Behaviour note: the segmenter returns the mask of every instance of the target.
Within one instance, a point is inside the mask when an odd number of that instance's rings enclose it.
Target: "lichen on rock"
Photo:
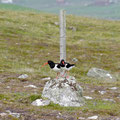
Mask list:
[[[76,107],[74,106],[78,107],[84,105],[84,101],[83,97],[82,92],[83,91],[80,85],[76,83],[76,79],[73,77],[69,77],[68,79],[64,78],[54,79],[47,82],[44,88],[42,93],[42,97],[43,97],[47,98],[53,102],[53,103],[58,104],[62,106],[72,106]]]

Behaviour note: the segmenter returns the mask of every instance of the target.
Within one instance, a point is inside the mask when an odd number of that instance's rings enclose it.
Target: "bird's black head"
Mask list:
[[[63,58],[60,63],[61,67],[64,67],[65,66],[65,62]]]
[[[65,64],[65,60],[63,58],[60,63],[61,64],[65,65],[63,64]]]
[[[48,64],[50,65],[55,63],[54,62],[50,60],[48,60]]]
[[[50,67],[50,68],[54,68],[55,64],[53,61],[49,60],[48,63]]]

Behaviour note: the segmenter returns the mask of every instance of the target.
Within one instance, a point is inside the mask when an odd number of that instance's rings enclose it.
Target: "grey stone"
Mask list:
[[[120,94],[116,97],[119,99],[120,99]]]
[[[106,93],[106,91],[105,91],[97,91],[102,95]]]
[[[81,86],[77,84],[75,78],[73,77],[69,77],[68,79],[64,78],[54,79],[47,82],[44,88],[42,93],[42,97],[48,98],[51,101],[56,104],[59,104],[61,106],[74,106],[78,107],[84,105],[84,99],[82,95],[82,90]]]
[[[119,88],[117,87],[111,87],[113,88],[108,88],[112,90],[117,90]]]
[[[21,79],[25,79],[28,78],[28,75],[26,74],[22,74],[24,75],[21,75],[17,78]]]
[[[77,58],[73,58],[72,61],[74,62],[78,62],[78,59]]]
[[[9,86],[5,87],[9,89],[11,87]]]
[[[94,120],[98,119],[98,116],[92,116],[87,118],[90,120]]]
[[[34,85],[28,85],[23,87],[27,88],[29,87],[34,88],[38,88]]]
[[[7,113],[12,116],[16,118],[19,118],[21,114],[19,113],[14,113],[9,110],[6,110]]]
[[[7,113],[0,113],[1,118],[2,117],[7,116]]]
[[[81,117],[77,118],[80,120],[85,120],[87,118]]]
[[[33,106],[45,106],[50,104],[50,100],[47,100],[37,99],[31,103]]]
[[[119,118],[116,118],[116,120],[120,120],[120,116]]]
[[[102,69],[96,68],[92,68],[88,71],[87,76],[92,77],[94,77],[98,79],[102,80],[106,82],[115,82],[116,80],[117,79],[113,76],[107,71]]]
[[[89,96],[84,96],[84,98],[88,100],[92,100],[93,98]]]
[[[59,25],[59,22],[57,22],[53,23],[57,26]]]
[[[115,100],[111,99],[106,99],[108,98],[102,100],[105,101],[114,102],[115,104]]]
[[[45,80],[50,80],[52,78],[48,77],[46,78],[42,78],[43,82]]]

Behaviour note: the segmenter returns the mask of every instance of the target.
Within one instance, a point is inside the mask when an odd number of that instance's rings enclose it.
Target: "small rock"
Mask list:
[[[26,74],[22,74],[24,75],[21,75],[17,78],[21,79],[25,79],[28,78],[28,75]]]
[[[84,117],[80,117],[77,119],[81,120],[85,120],[85,118]]]
[[[103,101],[106,101],[115,102],[113,99],[103,99]]]
[[[112,90],[117,90],[119,88],[115,87],[111,87],[113,88],[108,88]]]
[[[96,91],[95,90],[91,90],[92,93]]]
[[[22,25],[25,27],[28,25],[26,24]]]
[[[38,99],[34,101],[31,103],[31,104],[35,106],[45,106],[50,104],[50,100],[46,100]]]
[[[27,62],[28,65],[30,65],[30,62]]]
[[[116,97],[119,99],[120,99],[120,94]]]
[[[42,80],[50,80],[52,78],[48,77],[46,78],[42,78]]]
[[[105,75],[112,79],[114,77],[110,76],[112,75],[108,73]]]
[[[54,24],[58,26],[59,24],[59,22],[55,22]]]
[[[11,113],[9,114],[16,118],[19,118],[20,117],[20,113]]]
[[[77,62],[79,60],[77,58],[73,58],[72,60],[73,62]]]
[[[104,93],[105,95],[106,91],[98,91],[99,93],[103,95]]]
[[[101,53],[100,55],[102,56],[104,54]]]
[[[94,98],[88,96],[84,96],[85,99],[90,100]]]
[[[37,88],[35,85],[26,85],[28,86],[23,86],[26,87]]]
[[[1,118],[2,117],[7,116],[7,113],[0,113]]]
[[[98,116],[92,116],[87,118],[90,120],[94,120],[98,119]]]
[[[61,115],[63,114],[59,112],[58,114]]]
[[[5,87],[9,89],[11,87],[9,86]]]
[[[116,120],[120,120],[120,116],[119,118],[116,118]]]
[[[13,113],[9,110],[6,110],[7,113],[12,116],[16,118],[19,118],[20,117],[20,113]]]

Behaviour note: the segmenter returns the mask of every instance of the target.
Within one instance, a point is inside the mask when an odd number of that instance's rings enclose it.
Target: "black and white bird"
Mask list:
[[[63,58],[60,63],[61,68],[64,70],[68,71],[72,69],[74,66],[75,68],[75,64],[71,64],[67,62],[63,61],[65,60]]]
[[[64,72],[66,73],[67,71],[67,74],[69,74],[69,72],[74,66],[75,68],[75,64],[71,64],[67,62],[63,61],[65,60],[63,58],[60,63],[61,69],[66,71]],[[70,76],[66,76],[68,77]]]
[[[61,63],[54,63],[54,62],[50,60],[46,63],[43,65],[41,66],[43,67],[48,64],[51,69],[56,72],[57,72],[57,74],[56,78],[58,79],[59,76],[66,77],[68,78],[69,76],[68,75],[70,70],[74,67],[75,67],[75,64],[71,64],[67,62],[63,61],[65,60],[63,59],[59,62]],[[64,74],[62,76],[61,73],[63,70]]]
[[[57,77],[55,78],[58,78],[59,73],[60,75],[61,68],[60,63],[54,63],[53,61],[49,60],[49,61],[42,66],[42,67],[48,64],[51,69],[56,72],[57,72]]]
[[[49,60],[48,63],[51,69],[57,72],[60,72],[61,68],[60,70],[61,67],[59,63],[54,63],[53,61]]]

